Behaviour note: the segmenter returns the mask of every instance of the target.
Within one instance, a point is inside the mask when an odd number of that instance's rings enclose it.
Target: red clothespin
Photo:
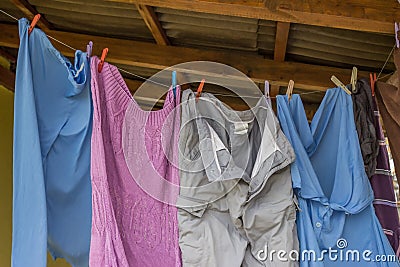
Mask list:
[[[28,34],[29,36],[36,25],[39,20],[41,16],[40,14],[36,14],[33,19],[28,30]]]
[[[196,97],[196,101],[198,100],[202,92],[203,87],[205,82],[205,79],[202,79],[200,84],[199,85],[198,89],[197,90]]]
[[[98,72],[100,73],[102,70],[104,63],[106,57],[108,53],[108,48],[104,48],[102,52],[101,58],[99,63],[98,66]]]
[[[377,81],[377,77],[376,73],[372,74],[371,72],[370,75],[370,82],[372,94],[374,97],[375,93],[375,82]]]

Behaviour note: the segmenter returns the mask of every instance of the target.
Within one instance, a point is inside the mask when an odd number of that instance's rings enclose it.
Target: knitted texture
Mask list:
[[[92,200],[93,206],[92,229],[90,256],[90,266],[144,266],[181,266],[178,238],[177,211],[175,207],[158,200],[161,194],[168,195],[170,200],[176,198],[177,192],[170,191],[162,181],[166,181],[176,185],[179,184],[178,170],[173,163],[177,161],[177,145],[179,130],[179,90],[177,90],[176,100],[170,89],[167,95],[163,109],[156,111],[145,111],[140,108],[131,95],[122,77],[115,66],[105,63],[102,72],[98,74],[97,67],[99,61],[97,57],[93,57],[91,62],[92,82],[92,89],[94,110],[91,159],[92,163]],[[148,188],[154,190],[149,193]],[[158,191],[158,195],[153,194]],[[157,180],[158,175],[161,179]]]

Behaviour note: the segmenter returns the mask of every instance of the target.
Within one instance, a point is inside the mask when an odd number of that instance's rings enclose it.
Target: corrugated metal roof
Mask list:
[[[208,49],[223,49],[252,52],[261,54],[268,58],[273,58],[276,28],[276,22],[270,21],[177,10],[166,8],[154,8],[159,20],[166,34],[173,45],[203,48]],[[386,59],[394,44],[393,36],[297,24],[291,24],[286,56],[286,61],[294,61],[328,66],[349,68],[355,65],[363,70],[379,71]],[[81,1],[77,0],[54,0],[50,1],[30,0],[29,2],[54,25],[55,29],[97,35],[154,42],[152,35],[137,10],[134,4],[128,4],[94,0]],[[10,1],[0,0],[0,8],[18,17],[24,16]],[[391,58],[386,67],[387,71],[395,69]],[[0,21],[13,22],[5,16],[0,16]]]
[[[259,21],[258,36],[258,44],[259,52],[264,55],[271,59],[273,58],[274,52],[275,41],[276,29],[276,24],[278,23],[271,21],[261,20]]]
[[[205,49],[219,49],[251,52],[260,54],[266,58],[273,59],[276,30],[276,22],[270,21],[177,10],[166,8],[154,8],[163,29],[173,45],[180,46],[195,47]],[[356,66],[363,70],[379,72],[391,50],[394,44],[394,36],[386,35],[297,24],[291,24],[287,46],[286,61],[293,61],[333,67],[349,68]],[[50,1],[28,0],[57,30],[128,39],[155,42],[150,31],[145,24],[134,4],[128,4],[97,0],[54,0]],[[18,18],[24,16],[9,0],[0,0],[0,8]],[[148,77],[155,73],[155,70],[135,67],[120,66],[127,70],[144,77]],[[322,94],[303,95],[304,101],[310,103],[319,103],[322,98]],[[385,68],[386,73],[395,69],[392,57]],[[15,23],[11,18],[1,15],[0,22]],[[281,93],[285,93],[286,88],[280,87]],[[299,93],[303,91],[294,90]]]
[[[162,26],[173,45],[180,45],[192,47],[200,47],[230,49],[245,51],[257,51],[257,40],[258,20],[228,16],[224,16],[202,13],[176,10],[164,8],[154,8],[157,14]]]
[[[355,31],[336,29],[306,25],[295,24],[291,26],[288,42],[286,60],[330,66],[349,68],[356,66],[363,70],[378,70],[382,67],[394,44],[394,36],[359,32]],[[395,70],[392,57],[385,68],[388,70]]]
[[[133,39],[154,42],[153,38],[151,34],[137,10],[134,4],[125,4],[102,1],[88,0],[90,1],[66,0],[54,0],[50,1],[30,0],[29,2],[36,8],[38,12],[44,15],[48,21],[52,23],[57,30],[62,30],[104,36],[114,37],[126,39]]]
[[[11,1],[8,0],[0,0],[0,9],[1,9],[18,19],[25,16],[23,14]],[[0,14],[0,22],[3,23],[5,22],[10,23],[15,23],[15,20],[3,14]]]

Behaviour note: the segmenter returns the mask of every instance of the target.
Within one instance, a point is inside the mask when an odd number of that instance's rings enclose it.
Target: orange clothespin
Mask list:
[[[39,20],[41,16],[40,14],[36,14],[33,19],[28,30],[28,34],[29,36],[36,25]]]
[[[377,77],[375,72],[374,74],[370,73],[370,82],[372,94],[374,97],[375,93],[375,82],[377,81]]]
[[[102,52],[101,58],[99,63],[98,66],[98,72],[100,73],[102,70],[104,63],[106,57],[108,53],[108,48],[104,48]]]
[[[205,82],[205,79],[202,79],[200,84],[199,85],[198,89],[197,90],[196,97],[196,101],[198,100],[202,92],[203,87]]]

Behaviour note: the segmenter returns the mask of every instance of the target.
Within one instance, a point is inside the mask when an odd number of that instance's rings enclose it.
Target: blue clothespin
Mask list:
[[[92,53],[93,42],[91,41],[89,41],[89,44],[87,46],[87,56],[89,59]]]
[[[176,75],[176,71],[173,71],[172,74],[172,85],[174,97],[176,97],[176,90],[177,82]]]

